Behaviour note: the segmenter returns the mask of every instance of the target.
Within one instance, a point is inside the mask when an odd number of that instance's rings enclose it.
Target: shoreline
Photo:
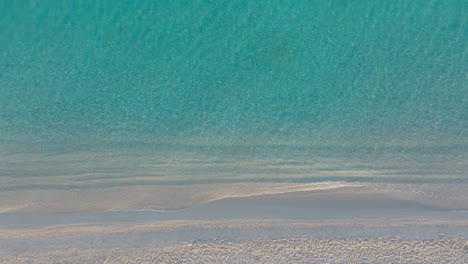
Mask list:
[[[239,219],[260,219],[302,221],[349,221],[379,221],[405,219],[429,219],[447,221],[468,220],[467,210],[454,210],[450,207],[442,207],[437,204],[426,203],[413,199],[405,199],[401,196],[393,196],[383,192],[376,192],[367,186],[351,187],[323,188],[313,190],[238,196],[232,197],[225,197],[194,206],[178,210],[155,210],[149,209],[131,210],[98,211],[63,213],[0,213],[0,228],[41,228],[50,226],[75,225],[83,224],[87,225],[112,224],[137,225],[154,222],[188,221],[215,222]]]
[[[455,211],[468,211],[468,184],[397,184],[346,182],[317,182],[304,184],[290,183],[253,183],[219,184],[178,185],[164,186],[132,186],[85,190],[34,190],[12,191],[0,191],[0,215],[20,214],[29,215],[59,214],[134,211],[175,212],[201,206],[225,199],[230,199],[268,196],[272,197],[283,196],[299,197],[304,194],[314,200],[323,197],[342,199],[360,197],[364,199],[388,199],[398,201],[414,202],[437,208]]]
[[[377,262],[384,256],[405,255],[409,262],[401,263],[436,263],[449,258],[454,263],[462,263],[468,247],[468,214],[412,200],[405,200],[385,193],[365,192],[359,187],[315,190],[225,198],[177,211],[124,211],[46,214],[0,214],[0,263],[50,263],[58,259],[64,263],[127,263],[131,262],[142,263],[216,263],[220,256],[229,256],[233,259],[224,263],[239,263],[240,259],[248,263],[288,263],[299,255],[310,263],[325,263],[320,261],[313,261],[318,256],[324,255],[327,263],[342,263],[365,255]],[[254,258],[251,254],[252,250],[256,251]],[[431,256],[430,252],[439,252]]]

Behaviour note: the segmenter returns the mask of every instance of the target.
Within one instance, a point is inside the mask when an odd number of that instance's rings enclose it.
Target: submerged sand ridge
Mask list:
[[[0,191],[0,213],[31,213],[35,214],[58,213],[79,213],[115,211],[150,210],[177,210],[207,203],[226,198],[244,197],[287,193],[306,192],[312,197],[326,194],[332,196],[346,198],[361,197],[377,199],[389,199],[416,202],[431,206],[453,210],[467,210],[468,196],[466,192],[468,185],[460,184],[384,184],[333,182],[320,182],[303,184],[289,183],[254,183],[220,184],[145,186],[133,186],[98,189],[72,190],[34,190]]]
[[[167,186],[139,186],[84,190],[33,190],[0,192],[0,213],[67,213],[138,210],[175,210],[189,207],[225,198],[238,197],[245,197],[258,195],[275,194],[303,191],[322,191],[340,188],[360,187],[365,185],[357,183],[331,182],[323,182],[321,183],[299,184],[276,183],[266,184],[226,184]]]
[[[463,160],[458,155],[444,156],[434,150],[423,148],[385,148],[381,150],[357,149],[350,147],[335,148],[331,147],[240,146],[222,147],[196,146],[198,147],[169,145],[155,150],[138,148],[130,150],[42,152],[0,152],[0,213],[30,213],[34,214],[61,213],[79,213],[140,210],[177,210],[204,204],[225,198],[307,191],[319,194],[326,192],[336,195],[365,195],[383,199],[408,200],[455,210],[466,210],[468,202],[466,177],[463,168]]]

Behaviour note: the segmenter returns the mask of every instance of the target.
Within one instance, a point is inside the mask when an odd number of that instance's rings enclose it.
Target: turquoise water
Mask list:
[[[460,0],[366,1],[326,0],[316,1],[14,1],[0,0],[0,141],[2,189],[12,189],[16,179],[38,176],[70,176],[67,187],[85,188],[115,186],[86,184],[86,179],[70,180],[74,174],[115,173],[129,177],[142,174],[167,177],[152,184],[200,182],[286,181],[290,178],[302,182],[329,180],[415,181],[442,182],[465,182],[467,95],[466,3]],[[58,187],[58,182],[45,180],[16,187],[21,189]],[[329,172],[354,170],[350,175]],[[168,165],[144,170],[155,163]],[[174,174],[183,177],[173,181],[169,176]],[[357,170],[371,172],[363,177]],[[248,172],[249,177],[235,178]],[[146,183],[135,180],[134,185]]]

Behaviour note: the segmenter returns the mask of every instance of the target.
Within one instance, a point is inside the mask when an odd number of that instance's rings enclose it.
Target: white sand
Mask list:
[[[370,221],[307,221],[243,219],[241,220],[209,221],[164,221],[134,225],[130,224],[96,225],[72,225],[52,226],[36,229],[10,229],[0,231],[0,263],[461,263],[468,261],[468,242],[465,238],[468,230],[468,220],[431,220],[417,219]]]
[[[127,212],[123,211],[74,214],[0,214],[0,263],[202,263],[466,263],[468,254],[468,214],[464,212],[454,212],[449,208],[381,193],[357,191],[353,188],[340,188],[258,195],[223,199],[183,210],[170,212],[144,211]]]

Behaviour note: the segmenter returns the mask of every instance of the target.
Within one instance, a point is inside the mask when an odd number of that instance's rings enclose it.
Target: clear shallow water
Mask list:
[[[466,149],[466,29],[462,1],[399,1],[379,2],[341,1],[295,1],[291,3],[258,3],[242,1],[194,1],[184,4],[173,1],[0,1],[0,44],[0,191],[31,190],[80,190],[123,186],[269,182],[304,183],[322,181],[421,183],[468,183],[465,167]]]

